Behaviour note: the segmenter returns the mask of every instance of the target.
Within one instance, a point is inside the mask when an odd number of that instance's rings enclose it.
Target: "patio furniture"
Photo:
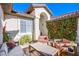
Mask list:
[[[73,47],[68,47],[68,56],[74,56],[74,54],[75,52]]]
[[[62,39],[53,39],[54,42],[58,42],[62,41]]]
[[[12,40],[10,40],[10,41],[6,43],[9,49],[11,49],[15,47],[16,45],[16,43]]]
[[[67,50],[63,48],[60,50],[60,56],[67,56]]]
[[[48,40],[48,36],[39,36],[38,41],[39,42],[44,43],[48,43],[49,39]]]
[[[62,41],[64,43],[70,43],[71,41],[67,39],[63,38]]]
[[[74,47],[70,46],[72,47],[62,47],[62,49],[60,51],[60,56],[76,56],[76,49],[75,51]]]
[[[77,54],[79,57],[79,43],[77,46]]]
[[[60,50],[60,55],[62,56],[66,56],[71,55],[74,56],[72,55],[76,56],[77,54],[77,47],[76,49],[77,45],[75,42],[67,40],[64,40],[59,42],[58,41],[54,42],[53,47],[54,47]],[[67,50],[71,47],[73,47],[73,52]]]
[[[13,44],[8,44],[8,46],[6,42],[4,43],[3,43],[0,49],[0,56],[24,56],[25,55],[24,52],[20,46],[15,46],[15,48]]]
[[[19,46],[17,46],[13,48],[7,55],[8,56],[25,56],[25,54],[21,47]]]
[[[25,43],[27,44],[21,45],[20,46],[23,50],[26,55],[29,56],[29,43]]]
[[[29,48],[29,52],[32,53],[33,51],[37,51],[42,57],[44,55],[49,56],[53,56],[58,55],[59,50],[50,46],[43,43],[38,42],[36,43],[30,44]]]
[[[6,56],[8,53],[8,48],[6,44],[7,43],[3,43],[0,49],[0,56]]]

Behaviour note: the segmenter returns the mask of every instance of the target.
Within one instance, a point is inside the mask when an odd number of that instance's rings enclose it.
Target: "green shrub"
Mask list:
[[[48,34],[49,38],[52,39],[60,39],[65,38],[69,40],[75,41],[77,33],[76,34],[77,26],[77,19],[74,17],[70,18],[64,19],[49,21],[47,22]]]
[[[3,42],[7,42],[11,39],[10,38],[7,33],[8,32],[4,32],[3,30]]]
[[[31,41],[32,39],[30,35],[24,35],[24,37],[23,35],[19,41],[19,44],[22,45],[26,43]]]

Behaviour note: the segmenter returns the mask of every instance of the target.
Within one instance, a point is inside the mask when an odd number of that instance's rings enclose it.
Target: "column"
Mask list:
[[[34,22],[34,40],[38,40],[38,38],[40,35],[39,24],[39,18],[41,17],[35,17]]]

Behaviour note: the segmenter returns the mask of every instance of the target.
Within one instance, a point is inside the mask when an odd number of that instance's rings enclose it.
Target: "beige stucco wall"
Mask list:
[[[37,40],[38,40],[38,38],[40,35],[39,22],[40,18],[40,14],[44,12],[47,16],[48,19],[45,20],[50,20],[50,14],[44,9],[46,8],[35,8],[34,12],[35,10],[35,14],[34,25],[34,31],[35,29],[34,35],[34,39]]]
[[[5,19],[4,24],[4,26],[6,22],[6,31],[12,31],[19,30],[18,24],[19,22],[18,21],[18,17],[10,15],[5,15]]]
[[[3,42],[3,21],[4,17],[3,16],[3,12],[0,4],[0,44],[4,43]]]
[[[79,46],[79,18],[78,17],[77,29],[77,35],[76,42]],[[77,53],[79,56],[79,47],[78,45],[77,48]]]
[[[30,32],[26,33],[21,33],[20,30],[20,20],[25,20],[23,21],[29,20],[33,20],[31,19],[20,17],[18,17],[18,25],[19,31],[14,39],[15,42],[16,40],[16,42],[24,35],[30,35],[32,38],[33,33],[28,33]]]
[[[48,13],[49,12],[44,9],[46,8],[35,8],[35,16],[40,17],[40,15],[42,12],[46,13],[46,14],[48,18],[47,20],[50,20],[50,14]]]
[[[77,38],[76,42],[79,43],[79,17],[78,19],[77,30]]]
[[[34,19],[34,26],[33,30],[35,30],[33,32],[34,40],[38,40],[38,38],[40,35],[40,31],[39,27],[40,23],[39,25],[40,18],[40,14],[42,13],[45,13],[46,14],[48,19],[44,20],[47,21],[45,20],[50,20],[50,14],[44,9],[46,8],[35,8],[33,12],[32,11],[32,16],[34,13],[35,18]],[[24,20],[22,19],[26,20],[28,18],[21,18],[9,15],[8,15],[5,17],[6,19],[5,23],[6,22],[7,22],[7,26],[6,31],[19,30],[20,30],[20,26],[19,28],[20,24],[20,20]],[[15,41],[17,39],[22,35],[24,35],[19,32],[15,38]],[[47,32],[47,28],[45,31]],[[43,19],[42,18],[42,20],[43,20]],[[21,35],[20,36],[20,34],[21,34]]]
[[[26,20],[24,21],[29,20],[33,20],[31,19],[26,18],[19,16],[21,17],[17,16],[7,15],[5,15],[5,19],[4,24],[4,26],[6,22],[6,29],[7,33],[9,31],[18,31],[18,32],[14,38],[13,40],[17,42],[22,36],[27,34],[31,36],[32,38],[32,33],[21,33],[20,30],[20,20]]]

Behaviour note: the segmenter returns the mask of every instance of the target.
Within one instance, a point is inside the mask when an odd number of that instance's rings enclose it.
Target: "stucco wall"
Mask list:
[[[35,14],[34,25],[34,31],[35,29],[34,36],[35,38],[33,39],[38,40],[38,38],[40,35],[39,23],[40,15],[41,13],[45,13],[46,14],[48,19],[45,20],[50,20],[50,14],[44,9],[46,8],[35,8],[34,12],[35,10]]]
[[[76,41],[79,45],[79,19],[78,17],[77,29],[77,36]]]
[[[46,8],[35,8],[35,16],[40,17],[40,15],[42,12],[46,13],[48,19],[46,20],[50,20],[50,14],[48,13],[49,12],[44,9]]]
[[[5,19],[4,24],[6,23],[6,31],[10,31],[19,30],[18,23],[18,17],[9,15],[5,15]]]
[[[4,24],[6,23],[6,29],[7,33],[9,31],[18,31],[18,32],[14,38],[14,39],[12,40],[17,41],[24,35],[27,34],[32,36],[32,33],[21,33],[20,30],[20,20],[31,20],[33,19],[23,18],[25,17],[21,17],[17,16],[19,17],[10,15],[5,15],[5,19]]]
[[[78,19],[77,26],[77,32],[76,43],[78,44],[77,49],[77,53],[79,57],[79,18],[76,19]]]
[[[49,12],[44,9],[46,8],[35,8],[32,14],[34,14],[35,17],[34,22],[34,32],[33,30],[34,34],[33,35],[35,40],[37,40],[40,35],[39,22],[40,18],[40,14],[44,12],[47,16],[48,19],[45,20],[50,20],[50,14],[48,13]],[[7,17],[6,15],[7,21],[4,22],[7,22],[7,26],[8,26],[6,29],[6,31],[19,30],[20,30],[20,26],[19,28],[20,24],[20,20],[26,19],[28,18],[19,18],[12,16],[8,15]],[[20,31],[16,37],[19,38],[20,36]],[[46,31],[47,31],[47,30],[46,29]]]
[[[23,35],[30,35],[32,38],[33,33],[28,33],[30,32],[26,33],[21,33],[20,30],[20,20],[33,20],[31,19],[20,17],[18,17],[19,22],[18,25],[19,31],[15,37],[14,40],[15,41],[17,42]]]
[[[3,23],[2,25],[3,21],[3,12],[0,4],[0,44],[4,43],[3,42]]]

